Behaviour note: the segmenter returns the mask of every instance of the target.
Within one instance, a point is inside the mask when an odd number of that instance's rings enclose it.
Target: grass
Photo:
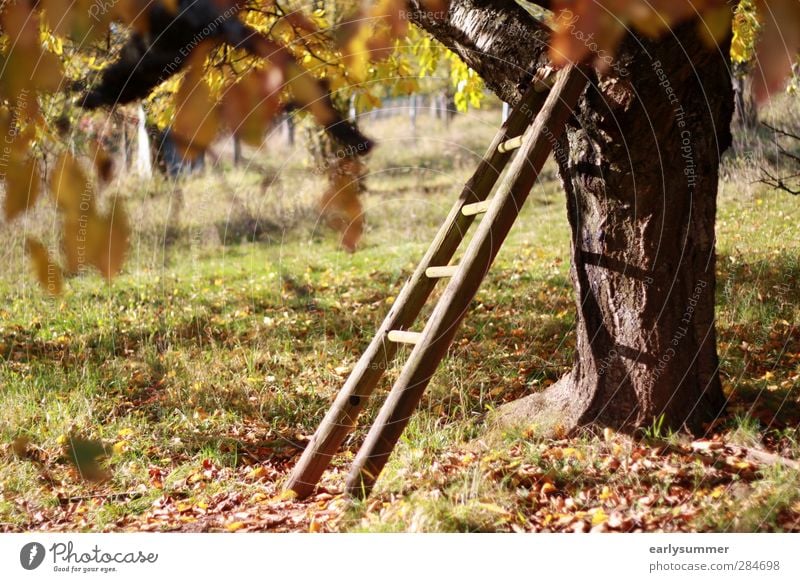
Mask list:
[[[427,128],[437,139],[414,139],[403,117],[371,123],[366,131],[393,137],[370,160],[369,192],[364,198],[368,224],[361,250],[352,256],[338,249],[335,236],[316,223],[315,199],[325,184],[305,160],[301,143],[294,151],[276,139],[246,167],[201,175],[176,184],[160,181],[144,186],[126,178],[111,187],[124,192],[137,229],[127,270],[109,286],[94,276],[72,279],[62,297],[44,298],[27,272],[20,231],[3,231],[4,274],[0,288],[0,444],[0,529],[5,530],[355,531],[690,530],[715,531],[797,530],[800,526],[797,471],[754,464],[725,450],[700,451],[655,423],[642,442],[611,433],[545,442],[528,431],[489,441],[480,421],[485,412],[556,380],[569,369],[573,345],[573,301],[568,276],[569,235],[561,191],[549,166],[474,303],[473,308],[369,500],[349,505],[338,495],[350,461],[385,391],[380,390],[323,482],[322,493],[303,503],[280,495],[280,485],[427,244],[497,124],[497,110],[458,116],[452,125]],[[734,445],[766,448],[788,458],[800,458],[798,381],[800,377],[799,293],[800,207],[797,200],[742,180],[754,167],[733,156],[725,165],[718,226],[719,270],[718,318],[722,376],[731,411],[716,430]],[[81,480],[62,452],[70,437],[100,440],[109,445],[111,480],[98,484]],[[48,209],[44,208],[21,229],[48,238]]]

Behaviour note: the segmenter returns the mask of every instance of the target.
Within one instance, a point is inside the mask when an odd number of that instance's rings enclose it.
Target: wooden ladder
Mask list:
[[[438,365],[445,355],[458,327],[555,144],[587,83],[587,70],[581,67],[569,66],[534,82],[500,129],[415,271],[401,291],[375,336],[358,362],[303,453],[285,487],[302,498],[311,493],[334,455],[355,425],[358,416],[381,377],[395,356],[399,343],[414,344],[413,348],[354,461],[345,489],[352,496],[365,497],[371,490]],[[410,330],[437,282],[445,277],[449,282],[422,332]],[[481,214],[482,218],[459,264],[449,264],[471,223]],[[515,150],[516,155],[493,197],[487,199]]]

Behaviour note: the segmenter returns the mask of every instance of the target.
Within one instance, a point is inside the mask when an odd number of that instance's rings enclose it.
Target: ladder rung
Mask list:
[[[541,93],[548,92],[553,86],[555,82],[557,75],[558,71],[552,70],[542,78],[534,82],[534,91]]]
[[[450,266],[442,266],[430,267],[426,269],[425,273],[428,278],[442,278],[453,277],[458,270],[458,265],[454,265]]]
[[[399,343],[416,344],[421,340],[422,334],[423,333],[397,330],[391,330],[388,334],[388,339],[393,342]]]
[[[463,206],[461,211],[463,215],[468,216],[472,216],[484,213],[488,210],[490,204],[490,200],[484,200],[484,201],[468,204]]]
[[[498,152],[504,153],[512,151],[519,148],[522,145],[523,135],[521,135],[510,139],[502,143],[498,147]]]

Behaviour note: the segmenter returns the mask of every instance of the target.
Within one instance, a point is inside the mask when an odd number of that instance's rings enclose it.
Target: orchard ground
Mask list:
[[[350,256],[337,248],[336,234],[318,223],[315,202],[324,187],[324,176],[310,168],[302,142],[293,150],[276,137],[263,151],[246,151],[247,165],[232,169],[228,163],[177,183],[121,177],[105,191],[123,193],[135,228],[132,252],[123,275],[109,285],[95,276],[72,279],[62,297],[46,298],[33,280],[23,250],[23,229],[48,239],[53,218],[46,207],[23,228],[0,233],[3,250],[0,317],[0,531],[531,531],[800,531],[800,434],[800,200],[757,183],[758,167],[774,157],[765,135],[725,156],[718,222],[718,329],[723,385],[731,405],[700,439],[665,431],[657,422],[636,438],[598,429],[560,440],[542,440],[533,426],[503,435],[486,430],[486,414],[500,405],[547,386],[570,369],[573,347],[574,305],[568,275],[569,237],[563,193],[548,165],[382,477],[367,502],[350,503],[340,495],[346,471],[385,393],[385,381],[314,497],[301,502],[280,494],[283,481],[486,147],[500,119],[497,108],[458,115],[449,125],[420,115],[415,133],[404,116],[363,123],[364,130],[383,142],[370,159],[364,203],[368,222],[360,251]],[[100,483],[81,480],[63,452],[70,434],[106,443],[110,479]],[[800,118],[796,97],[766,111],[766,117],[798,129]],[[753,449],[773,454],[756,461],[744,453]]]

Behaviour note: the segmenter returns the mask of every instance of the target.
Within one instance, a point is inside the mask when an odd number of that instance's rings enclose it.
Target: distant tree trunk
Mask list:
[[[233,143],[233,162],[234,166],[239,166],[242,161],[242,156],[241,139],[235,134],[232,139]]]
[[[416,137],[417,124],[418,102],[418,97],[416,94],[412,94],[408,99],[409,107],[409,117],[412,133],[412,135]]]
[[[294,117],[290,114],[286,114],[284,118],[286,141],[288,146],[293,147],[295,143],[295,128]]]
[[[758,114],[753,89],[753,74],[752,67],[745,65],[734,65],[732,71],[732,78],[735,97],[735,110],[734,121],[746,135],[752,134],[758,126]]]
[[[130,168],[129,150],[130,148],[130,139],[128,133],[128,125],[123,116],[123,118],[120,124],[122,129],[121,134],[121,144],[122,168],[127,172]]]
[[[631,73],[625,77],[595,76],[555,153],[566,195],[568,217],[572,232],[571,275],[577,308],[575,368],[549,389],[507,406],[499,418],[569,428],[594,423],[626,430],[647,426],[663,415],[664,427],[698,429],[721,412],[724,402],[719,380],[714,319],[715,269],[714,231],[719,159],[731,140],[729,128],[734,103],[726,47],[710,50],[695,36],[696,26],[692,22],[657,41],[628,38],[616,58]],[[421,26],[460,55],[502,100],[515,104],[536,70],[547,62],[545,28],[511,0],[451,0],[446,18],[436,18],[411,0],[412,13]]]

